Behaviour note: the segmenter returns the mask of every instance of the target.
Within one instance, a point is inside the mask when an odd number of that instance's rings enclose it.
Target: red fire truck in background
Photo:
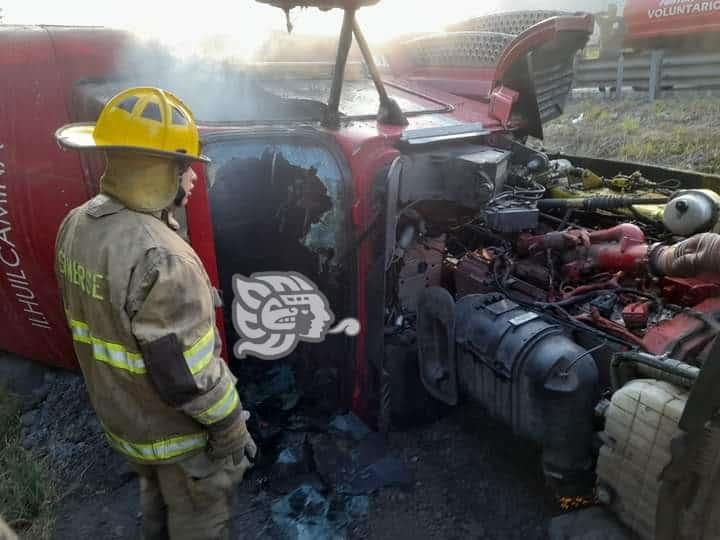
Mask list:
[[[596,20],[600,28],[601,56],[611,56],[622,48],[638,51],[660,49],[670,52],[720,52],[720,0],[627,0],[621,17],[616,6],[610,5],[607,13],[597,14]]]

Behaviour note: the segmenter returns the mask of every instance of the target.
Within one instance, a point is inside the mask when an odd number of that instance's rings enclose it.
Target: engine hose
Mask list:
[[[539,210],[544,211],[554,209],[580,209],[589,211],[596,210],[611,210],[621,208],[627,208],[637,205],[667,204],[669,198],[650,198],[619,196],[596,196],[598,197],[578,198],[566,198],[542,199],[538,201],[537,206]]]
[[[599,296],[614,293],[619,293],[632,294],[640,297],[647,298],[651,300],[658,305],[662,307],[662,301],[654,295],[630,288],[618,287],[617,288],[607,289],[601,289],[590,291],[586,293],[554,302],[534,302],[535,306],[543,308],[553,306],[559,306],[563,307],[585,302],[597,296]]]
[[[612,390],[618,390],[637,374],[662,380],[690,389],[699,376],[700,368],[672,359],[639,352],[618,352],[613,355],[610,372]],[[634,369],[635,373],[629,372]]]
[[[693,277],[703,273],[718,274],[720,267],[720,235],[715,233],[701,233],[690,237],[676,244],[669,246],[655,245],[651,247],[649,254],[649,267],[654,274],[682,277]]]
[[[495,264],[493,264],[493,276],[498,289],[509,299],[529,309],[535,308],[539,308],[543,309],[543,318],[549,320],[562,326],[568,326],[573,328],[577,331],[585,333],[596,338],[602,338],[607,341],[615,343],[619,345],[627,347],[627,341],[612,335],[599,329],[576,320],[560,305],[556,303],[548,303],[544,306],[539,302],[524,300],[513,295],[504,285],[497,274],[497,269]],[[549,309],[554,309],[560,312],[564,317],[562,318],[547,313]]]

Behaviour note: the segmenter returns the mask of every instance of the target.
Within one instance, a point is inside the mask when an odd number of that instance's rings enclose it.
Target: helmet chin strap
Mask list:
[[[182,202],[187,194],[183,187],[180,185],[178,189],[177,193],[173,202],[174,206],[179,207],[181,206]]]

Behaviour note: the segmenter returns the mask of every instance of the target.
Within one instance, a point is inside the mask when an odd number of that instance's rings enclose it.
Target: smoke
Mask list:
[[[92,92],[108,96],[129,86],[156,86],[170,91],[182,99],[199,119],[209,122],[264,120],[296,119],[300,120],[321,118],[324,105],[306,100],[288,100],[264,89],[248,70],[248,64],[240,59],[229,57],[222,59],[221,55],[198,52],[193,54],[181,56],[167,46],[155,41],[131,40],[120,54],[117,80],[100,83],[90,82]]]
[[[325,75],[315,73],[312,78],[324,78],[327,82],[314,82],[299,90],[284,82],[281,74],[264,75],[276,79],[275,83],[259,82],[249,69],[248,61],[282,62],[313,61],[333,63],[342,14],[338,9],[323,13],[316,9],[298,9],[290,12],[295,32],[289,36],[285,30],[285,15],[281,10],[246,0],[230,5],[219,0],[205,0],[203,8],[189,14],[169,11],[161,3],[142,4],[135,0],[128,0],[139,8],[122,11],[149,16],[132,18],[133,37],[119,58],[118,80],[86,83],[87,91],[106,98],[131,85],[151,85],[168,89],[185,101],[198,118],[207,122],[266,120],[315,120],[322,119],[332,67],[315,66]],[[497,11],[542,8],[594,11],[600,0],[554,0],[552,7],[539,0],[515,0],[510,7],[505,0],[479,4],[473,0],[448,0],[441,5],[435,0],[384,0],[376,6],[361,9],[357,16],[365,33],[377,51],[379,42],[416,32],[439,31],[453,22]],[[377,111],[377,105],[363,102],[352,113],[368,114]],[[350,62],[359,62],[361,58],[358,49],[352,48]],[[61,22],[69,23],[72,17],[66,12]],[[177,18],[160,25],[163,16]],[[351,85],[347,85],[347,94],[352,92]],[[84,13],[85,21],[91,15]]]

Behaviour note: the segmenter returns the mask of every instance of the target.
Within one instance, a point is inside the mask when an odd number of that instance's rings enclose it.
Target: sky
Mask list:
[[[182,53],[205,52],[209,49],[221,50],[221,56],[231,52],[241,57],[248,57],[271,31],[286,29],[285,14],[279,9],[250,0],[203,0],[191,3],[165,0],[97,0],[93,1],[69,0],[0,0],[5,24],[48,24],[109,26],[130,30],[148,39],[157,39],[176,48]],[[608,0],[552,0],[552,4],[545,0],[382,0],[378,5],[360,9],[358,18],[368,39],[374,42],[386,40],[408,32],[438,31],[449,24],[471,17],[499,11],[535,8],[597,11],[604,8]],[[294,9],[290,15],[296,32],[304,34],[337,34],[341,19],[341,11],[320,12],[316,9]]]

